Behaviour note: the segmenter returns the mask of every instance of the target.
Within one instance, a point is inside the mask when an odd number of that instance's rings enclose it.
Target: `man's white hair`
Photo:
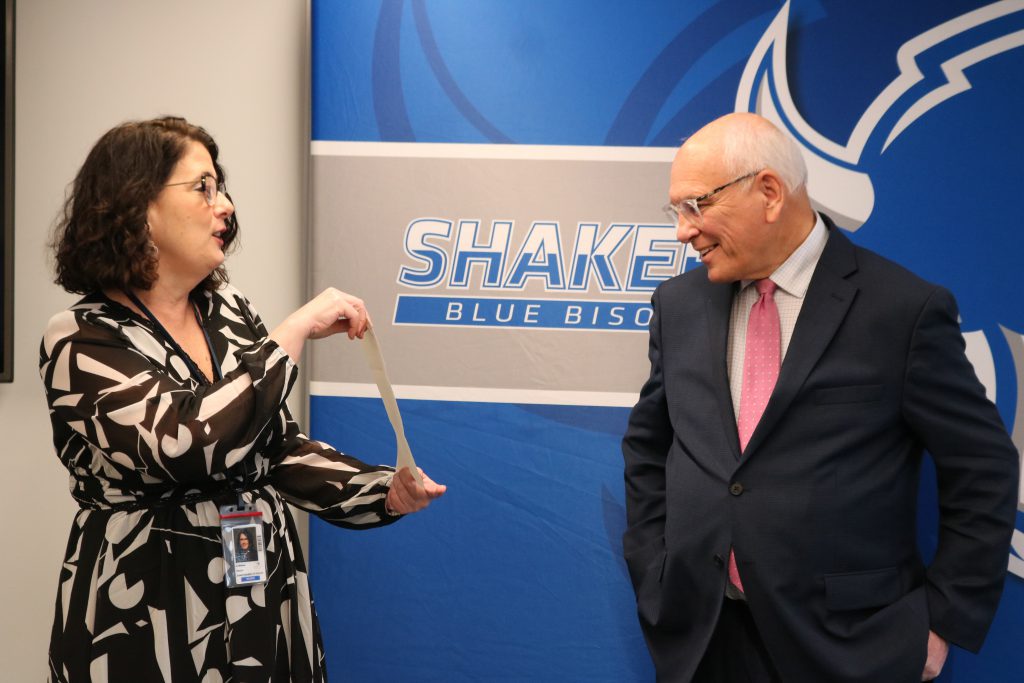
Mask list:
[[[773,125],[741,125],[735,127],[725,138],[722,148],[722,163],[730,177],[738,177],[751,172],[771,168],[777,172],[791,193],[804,186],[807,180],[807,167],[796,141]]]

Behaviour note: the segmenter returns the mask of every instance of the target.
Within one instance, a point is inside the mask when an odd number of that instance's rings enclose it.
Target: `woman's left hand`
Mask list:
[[[423,485],[418,484],[415,478],[407,467],[403,467],[394,477],[386,501],[386,507],[390,512],[402,514],[410,514],[426,508],[432,501],[445,493],[447,487],[433,481],[419,468],[423,481]]]

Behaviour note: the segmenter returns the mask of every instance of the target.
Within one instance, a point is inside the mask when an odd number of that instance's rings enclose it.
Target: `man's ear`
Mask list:
[[[777,173],[769,168],[761,172],[755,179],[755,187],[760,196],[760,200],[763,202],[765,222],[770,224],[776,222],[781,215],[787,194],[785,185]]]

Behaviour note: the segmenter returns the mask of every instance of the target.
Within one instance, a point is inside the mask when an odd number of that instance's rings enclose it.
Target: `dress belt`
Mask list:
[[[146,509],[154,509],[193,504],[213,500],[219,497],[228,495],[239,496],[243,493],[262,489],[269,483],[265,480],[259,481],[226,481],[213,482],[213,486],[192,486],[185,488],[172,489],[158,496],[148,496],[132,500],[115,503],[100,501],[76,499],[81,509],[117,512],[130,512]]]

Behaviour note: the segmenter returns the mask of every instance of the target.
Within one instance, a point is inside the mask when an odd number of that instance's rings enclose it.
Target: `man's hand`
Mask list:
[[[947,641],[933,631],[929,631],[927,650],[927,657],[921,680],[924,681],[930,681],[937,677],[941,672],[949,652],[949,646]]]

